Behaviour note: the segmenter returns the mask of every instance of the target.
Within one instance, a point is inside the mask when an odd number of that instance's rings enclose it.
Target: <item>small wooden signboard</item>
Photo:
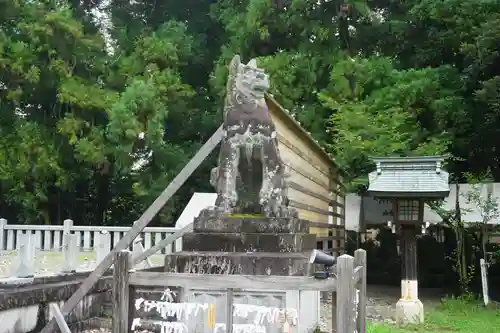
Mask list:
[[[483,300],[486,307],[489,303],[488,286],[487,274],[487,270],[488,266],[485,260],[486,259],[481,258],[480,260],[481,278],[482,284]]]

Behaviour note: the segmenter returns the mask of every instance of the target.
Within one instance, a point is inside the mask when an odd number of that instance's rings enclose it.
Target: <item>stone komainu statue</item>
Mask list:
[[[276,129],[270,115],[264,96],[269,86],[268,76],[264,71],[256,66],[256,60],[251,60],[247,65],[240,63],[240,58],[237,54],[230,62],[224,111],[224,124],[225,136],[222,140],[218,163],[218,167],[213,169],[211,175],[211,183],[216,189],[218,195],[215,206],[216,211],[223,213],[263,213],[268,217],[288,217],[292,211],[287,206],[287,188],[285,176],[285,166],[280,157]]]

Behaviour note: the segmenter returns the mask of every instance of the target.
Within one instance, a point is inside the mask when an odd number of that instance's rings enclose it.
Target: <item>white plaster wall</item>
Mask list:
[[[207,193],[195,192],[188,203],[180,216],[176,222],[175,227],[178,228],[182,228],[189,224],[193,222],[195,218],[199,215],[202,210],[215,205],[215,202],[217,197],[217,193]]]
[[[39,305],[33,305],[35,306],[24,307],[26,308],[11,309],[4,311],[0,311],[0,333],[23,333],[28,332],[34,329],[36,325],[38,315]]]

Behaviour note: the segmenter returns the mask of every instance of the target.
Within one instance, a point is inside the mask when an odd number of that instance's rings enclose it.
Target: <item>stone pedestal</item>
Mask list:
[[[418,298],[418,286],[417,263],[417,241],[416,237],[417,233],[417,229],[412,226],[402,228],[401,240],[400,244],[402,259],[401,298],[397,303],[396,308],[396,321],[399,325],[424,323],[424,311],[422,302]]]
[[[295,217],[283,218],[277,218],[226,216],[219,216],[211,211],[205,210],[194,220],[193,232],[183,235],[183,251],[167,255],[165,259],[165,270],[170,272],[212,274],[278,275],[303,275],[311,275],[309,260],[310,253],[316,246],[316,236],[308,233],[308,223]]]

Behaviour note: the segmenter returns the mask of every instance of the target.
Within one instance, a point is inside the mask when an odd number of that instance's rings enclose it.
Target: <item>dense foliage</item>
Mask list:
[[[351,185],[363,184],[371,166],[369,157],[375,155],[448,154],[450,171],[459,178],[466,172],[478,174],[490,171],[495,181],[500,179],[500,151],[495,138],[500,125],[500,0],[411,0],[402,2],[390,0],[191,0],[135,1],[111,0],[90,1],[42,0],[37,1],[3,0],[0,4],[0,216],[27,223],[57,223],[70,216],[78,224],[130,224],[160,192],[215,129],[220,121],[221,103],[228,59],[237,52],[246,60],[255,57],[270,74],[273,94],[319,140],[328,148],[348,173]],[[207,174],[213,159],[204,164],[165,208],[156,223],[169,226],[194,191],[210,190]]]

